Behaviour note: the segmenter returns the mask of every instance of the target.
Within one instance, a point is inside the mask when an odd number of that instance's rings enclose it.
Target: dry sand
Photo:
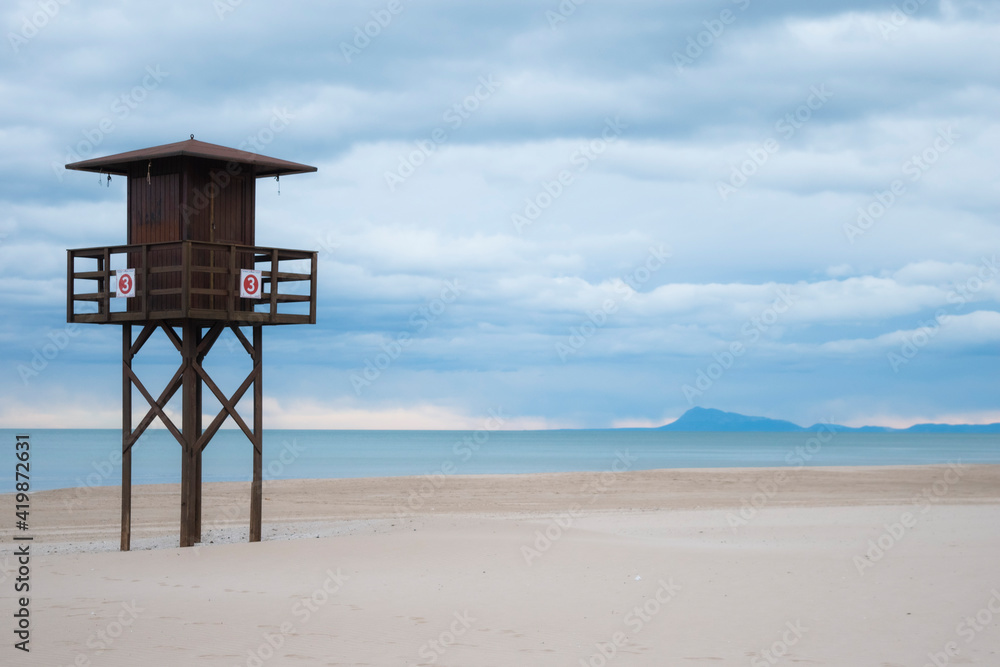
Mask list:
[[[0,495],[1,576],[0,665],[450,665],[827,665],[846,666],[1000,665],[1000,466],[690,470],[537,475],[266,482],[263,543],[246,544],[248,484],[205,485],[203,547],[177,549],[179,495],[175,485],[135,488],[132,553],[118,553],[119,489],[41,491],[32,495],[31,653],[14,650],[13,497]]]

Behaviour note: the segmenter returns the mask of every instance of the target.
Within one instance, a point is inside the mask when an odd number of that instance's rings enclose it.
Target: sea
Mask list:
[[[650,429],[512,431],[295,430],[264,430],[263,479],[347,478],[457,474],[503,474],[619,470],[626,460],[630,469],[743,467],[857,466],[1000,463],[1000,434],[857,433],[832,431],[821,426],[813,431],[786,433],[669,432]],[[118,485],[121,480],[121,431],[114,429],[0,429],[0,493],[15,491],[16,438],[27,434],[30,443],[29,474],[31,490]],[[148,430],[132,448],[133,484],[179,483],[182,448],[167,430]],[[241,430],[220,430],[203,452],[203,481],[250,481],[252,474],[253,447]]]

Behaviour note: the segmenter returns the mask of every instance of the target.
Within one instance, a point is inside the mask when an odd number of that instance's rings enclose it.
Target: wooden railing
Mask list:
[[[120,324],[159,320],[168,321],[197,320],[266,325],[316,323],[317,252],[310,251],[189,241],[76,249],[67,251],[67,322]],[[239,280],[241,269],[261,270],[261,299],[240,298]],[[124,268],[135,269],[135,297],[116,299],[115,278],[117,271]],[[309,272],[288,270],[288,263],[309,261]],[[78,282],[83,289],[77,292]]]

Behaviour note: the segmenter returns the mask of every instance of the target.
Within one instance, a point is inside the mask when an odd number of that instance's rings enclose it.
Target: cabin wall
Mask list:
[[[128,175],[127,200],[128,220],[128,244],[148,244],[179,241],[181,236],[180,193],[180,159],[168,158],[132,165]],[[142,285],[140,276],[138,288],[144,292],[148,290],[179,289],[182,283],[180,274],[165,273],[149,275],[149,285]],[[150,250],[149,263],[151,268],[181,264],[181,253],[178,249],[166,250]],[[151,310],[180,309],[180,295],[156,295],[149,297]],[[142,304],[136,299],[130,299],[127,307],[130,312],[137,312]],[[137,267],[142,259],[135,252],[128,260],[129,266]]]
[[[180,188],[179,159],[161,159],[149,164],[133,164],[128,176],[128,244],[154,243],[180,240]]]
[[[183,199],[182,205],[184,217],[183,231],[184,239],[220,243],[232,243],[240,245],[254,245],[254,217],[255,178],[250,165],[234,165],[230,167],[227,163],[187,158],[184,168]]]
[[[133,164],[128,173],[128,244],[152,244],[187,240],[221,244],[254,245],[255,174],[252,166],[183,156]],[[231,291],[233,278],[216,270],[228,270],[230,261],[228,248],[209,249],[197,248],[192,253],[191,286],[196,289]],[[150,249],[149,268],[181,265],[181,249]],[[180,272],[150,274],[148,290],[178,289],[183,285]],[[226,308],[226,298],[219,294],[192,294],[191,307],[213,309]],[[180,297],[174,294],[150,295],[150,310],[168,310],[181,308]],[[241,251],[235,259],[236,268],[253,268],[253,254]],[[252,309],[251,302],[237,299],[236,310]],[[139,300],[132,300],[128,305],[129,311],[139,311]],[[137,267],[142,258],[129,256],[129,266]],[[145,292],[148,287],[140,284],[139,289]]]
[[[186,158],[183,165],[182,194],[182,231],[184,240],[223,244],[254,245],[254,212],[255,180],[252,166],[200,159]],[[228,269],[230,261],[228,248],[196,248],[192,254],[192,266],[207,267],[207,271],[194,271],[191,278],[192,288],[230,291],[236,289],[233,277],[219,274],[216,269]],[[216,295],[192,295],[192,308],[218,309],[226,307],[226,296]],[[236,268],[253,268],[253,253],[241,252],[235,259]],[[247,310],[253,306],[239,299],[235,306],[236,310]]]

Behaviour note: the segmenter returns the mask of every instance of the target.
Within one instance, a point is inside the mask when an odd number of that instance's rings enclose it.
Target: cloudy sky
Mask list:
[[[125,243],[125,182],[62,169],[66,162],[196,138],[317,166],[316,174],[257,182],[257,243],[319,251],[319,323],[265,330],[265,426],[292,428],[477,428],[499,409],[509,428],[652,426],[669,422],[694,405],[815,423],[821,420],[903,426],[922,421],[1000,422],[1000,311],[998,197],[1000,141],[1000,10],[997,3],[969,0],[796,2],[748,0],[469,2],[459,0],[267,3],[257,0],[159,3],[46,1],[4,2],[0,78],[0,284],[2,363],[0,427],[117,427],[120,423],[120,328],[65,325],[65,249]],[[235,387],[248,361],[231,339],[220,343],[207,365]],[[165,342],[139,357],[150,384],[173,371]]]

